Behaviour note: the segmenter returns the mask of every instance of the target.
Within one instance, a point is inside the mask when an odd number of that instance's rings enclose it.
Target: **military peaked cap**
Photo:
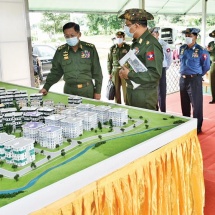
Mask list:
[[[125,10],[125,11],[121,16],[120,14],[119,18],[124,19],[126,19],[130,21],[138,21],[149,20],[153,20],[154,18],[152,14],[148,12],[143,9],[133,8],[135,9],[131,9]]]
[[[125,36],[125,33],[121,31],[119,31],[115,33],[117,34],[115,35],[121,36]]]
[[[160,27],[156,27],[149,29],[150,33],[158,33],[160,29]]]
[[[186,30],[182,31],[182,33],[187,34],[198,34],[200,31],[200,29],[196,28],[187,28]]]
[[[215,38],[215,30],[213,30],[209,35],[210,37]]]

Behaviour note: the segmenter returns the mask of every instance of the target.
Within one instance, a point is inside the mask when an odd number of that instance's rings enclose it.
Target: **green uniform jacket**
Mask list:
[[[73,50],[67,43],[59,47],[56,52],[53,59],[51,73],[47,77],[46,82],[44,88],[48,91],[52,85],[59,81],[64,74],[63,80],[68,84],[72,86],[76,86],[79,84],[84,84],[88,82],[92,83],[92,79],[95,79],[94,93],[100,94],[101,90],[103,77],[101,68],[97,51],[94,45],[86,42],[80,41],[78,50],[75,53]]]
[[[156,38],[154,38],[148,30],[142,34],[140,38],[134,39],[130,49],[135,50],[136,55],[141,62],[146,66],[147,70],[146,72],[142,72],[136,73],[130,67],[130,71],[128,74],[128,79],[126,79],[127,85],[127,99],[128,105],[143,108],[154,110],[157,110],[158,92],[158,87],[160,78],[162,73],[163,59],[163,52],[162,47]],[[131,80],[137,84],[141,84],[137,88],[133,89],[133,84],[132,86]]]
[[[210,69],[210,85],[212,97],[212,101],[215,101],[215,45],[214,41],[212,41],[208,44],[208,48],[209,47],[213,50],[209,51],[210,57],[211,66]]]
[[[139,59],[146,67],[149,70],[146,72],[142,72],[136,73],[133,71],[128,74],[129,79],[133,81],[138,84],[142,84],[141,85],[140,87],[145,88],[151,88],[153,84],[153,86],[157,86],[162,73],[163,53],[162,47],[159,43],[157,39],[154,38],[148,30],[141,36],[141,37],[135,40],[133,40],[131,47],[132,50],[136,50],[136,55]],[[131,84],[129,80],[128,83],[129,84]]]
[[[125,53],[126,55],[130,49],[130,45],[129,45],[125,43],[121,46],[123,47],[118,47],[118,45],[113,45],[110,49],[110,51],[108,55],[108,59],[107,63],[108,71],[109,74],[112,74],[113,68],[115,69],[119,69],[119,66],[121,69],[119,62],[119,60],[123,57],[124,57]]]

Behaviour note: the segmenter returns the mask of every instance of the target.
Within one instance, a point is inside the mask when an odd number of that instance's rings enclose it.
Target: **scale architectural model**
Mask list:
[[[36,93],[35,89],[6,84],[0,90],[0,169],[4,170],[4,174],[0,174],[1,179],[0,184],[0,207],[8,204],[16,200],[80,171],[130,148],[187,122],[187,118],[179,117],[147,110],[97,101],[90,99],[85,99],[78,96],[53,94],[49,93],[50,97],[43,97],[41,93]]]

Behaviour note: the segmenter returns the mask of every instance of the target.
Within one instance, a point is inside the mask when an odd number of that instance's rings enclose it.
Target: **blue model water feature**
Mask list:
[[[26,185],[23,187],[15,189],[10,190],[6,190],[2,191],[0,189],[0,194],[11,194],[16,192],[23,191],[31,187],[43,176],[52,170],[57,168],[76,159],[77,158],[82,155],[95,146],[95,144],[93,144],[89,146],[85,148],[85,149],[74,156],[63,162],[46,170],[39,175],[33,179]],[[144,133],[160,128],[162,127],[160,127],[156,128],[148,129],[148,130],[133,134],[126,135],[118,137],[116,137],[106,140],[112,140],[120,138],[124,138],[126,136],[132,136]],[[175,126],[177,125],[171,125],[167,126],[163,126],[163,128],[166,127]]]

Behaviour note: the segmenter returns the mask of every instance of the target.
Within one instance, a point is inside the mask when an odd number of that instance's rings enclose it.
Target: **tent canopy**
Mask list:
[[[29,4],[29,11],[50,11],[63,12],[96,13],[108,13],[119,14],[126,9],[131,8],[139,8],[143,3],[143,7],[149,12],[153,14],[165,14],[169,15],[173,14],[184,15],[189,14],[202,15],[202,1],[207,1],[207,15],[214,15],[215,0],[28,0]]]

